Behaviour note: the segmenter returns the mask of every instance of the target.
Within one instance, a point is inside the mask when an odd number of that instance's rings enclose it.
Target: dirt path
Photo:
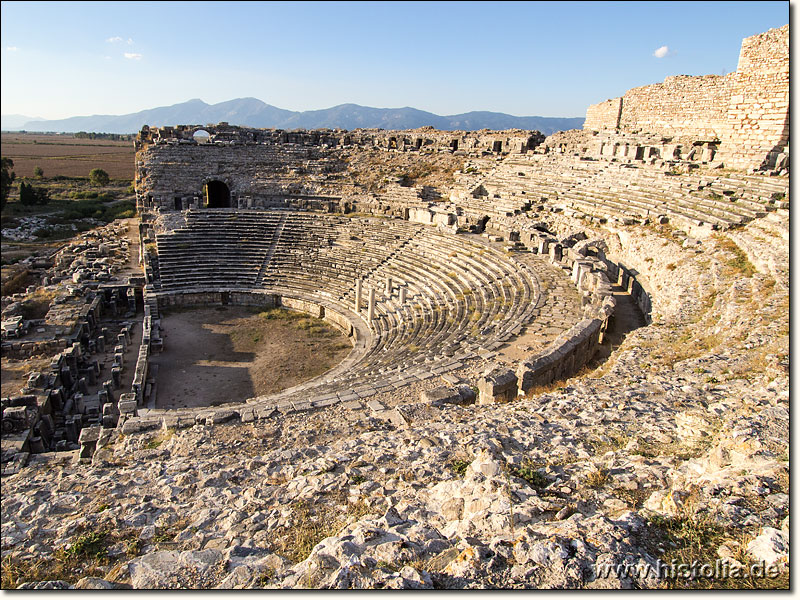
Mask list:
[[[244,307],[217,307],[169,312],[162,316],[164,352],[151,358],[151,365],[158,365],[156,408],[198,407],[245,400],[254,396],[275,393],[322,374],[343,360],[353,348],[343,334],[323,321],[287,311],[268,311],[278,318],[268,319],[261,317],[252,309]]]

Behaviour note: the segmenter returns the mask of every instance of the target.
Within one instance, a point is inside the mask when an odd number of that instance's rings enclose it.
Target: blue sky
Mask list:
[[[741,39],[789,23],[789,2],[306,2],[2,2],[0,90],[3,114],[20,114],[51,119],[90,114],[123,114],[198,98],[213,103],[240,97],[254,97],[281,108],[296,110],[321,109],[348,102],[375,107],[413,107],[442,115],[483,109],[523,116],[584,116],[587,105],[623,94],[632,87],[663,81],[667,75],[723,74],[736,70]]]

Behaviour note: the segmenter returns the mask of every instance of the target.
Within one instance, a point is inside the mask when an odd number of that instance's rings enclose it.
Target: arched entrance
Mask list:
[[[193,135],[193,139],[199,144],[205,144],[210,142],[210,134],[206,131],[201,129],[196,131],[195,131]]]
[[[204,203],[206,208],[231,208],[231,200],[230,191],[227,185],[223,182],[217,180],[213,180],[204,185]]]

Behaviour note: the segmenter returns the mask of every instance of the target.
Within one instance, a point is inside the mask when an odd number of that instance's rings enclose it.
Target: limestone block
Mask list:
[[[763,561],[768,565],[779,563],[788,563],[789,553],[789,540],[787,535],[781,530],[770,527],[764,527],[761,531],[760,535],[750,542],[747,547],[747,551],[758,561]]]
[[[498,402],[505,402],[513,400],[517,395],[517,377],[513,370],[503,367],[496,367],[479,379],[478,383],[479,395],[479,404],[490,404]]]
[[[96,443],[100,436],[101,430],[102,428],[99,426],[89,426],[91,427],[86,427],[81,430],[78,441],[82,444]]]
[[[480,474],[486,477],[498,477],[502,472],[502,465],[488,452],[483,449],[468,467],[468,471],[473,473]],[[480,509],[473,509],[468,512],[477,512],[483,508],[487,508],[491,501],[487,501],[487,504]]]
[[[439,386],[429,390],[422,391],[420,394],[420,402],[426,404],[430,404],[434,406],[441,406],[445,404],[459,404],[463,401],[461,395],[457,389],[447,386]]]

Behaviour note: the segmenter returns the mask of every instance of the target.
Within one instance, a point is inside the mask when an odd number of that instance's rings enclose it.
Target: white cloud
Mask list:
[[[665,45],[660,47],[654,51],[653,55],[657,58],[662,58],[668,55],[669,53],[669,47]]]
[[[107,39],[106,38],[106,42],[111,43],[120,42],[124,40],[122,38],[118,36],[114,36]]]
[[[143,56],[141,55],[143,54],[135,53],[127,53],[127,52],[123,54],[125,58],[131,60],[141,60]]]
[[[133,39],[132,38],[128,38],[127,40],[127,44],[129,45],[133,45],[134,43]]]
[[[11,52],[16,52],[20,49],[18,47],[14,46],[8,46],[7,48],[6,46],[6,51]]]

